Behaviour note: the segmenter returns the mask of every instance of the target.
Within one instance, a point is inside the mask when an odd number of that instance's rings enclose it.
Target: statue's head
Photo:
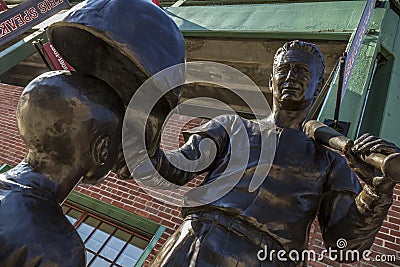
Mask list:
[[[278,49],[274,57],[273,72],[271,79],[271,84],[273,95],[274,111],[278,110],[301,111],[307,110],[310,108],[314,98],[319,92],[323,82],[324,64],[323,56],[319,49],[313,44],[302,41],[297,40],[285,43],[282,47]]]
[[[53,24],[47,28],[47,34],[51,42],[63,58],[79,72],[103,80],[117,92],[126,106],[141,85],[152,76],[165,69],[185,62],[185,41],[181,32],[170,16],[162,9],[147,0],[86,0],[70,9],[62,21]],[[170,112],[178,104],[182,88],[178,86],[164,94],[152,111],[147,122],[139,119],[132,121],[131,129],[141,132],[146,129],[145,141],[148,155],[153,156],[157,152],[160,142],[162,125]],[[114,170],[120,178],[129,179],[130,173],[126,165],[126,160],[121,150],[120,159]],[[181,67],[170,73],[170,80],[182,83],[185,77],[185,68]],[[130,139],[134,153],[143,141],[139,136],[132,133],[134,138]],[[130,161],[130,166],[134,166],[148,156],[144,153],[138,153]],[[153,87],[153,93],[166,92],[161,88]],[[143,112],[139,107],[136,113],[139,117]]]
[[[28,154],[26,160],[34,172],[44,173],[60,183],[68,183],[64,186],[75,185],[83,176],[89,181],[98,181],[105,177],[116,163],[121,139],[121,127],[124,111],[124,106],[118,94],[106,84],[98,79],[64,71],[55,71],[46,73],[32,80],[25,88],[20,98],[17,111],[17,121],[20,134],[28,149]]]

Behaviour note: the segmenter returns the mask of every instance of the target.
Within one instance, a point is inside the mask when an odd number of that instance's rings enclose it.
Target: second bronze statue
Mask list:
[[[306,266],[306,258],[289,258],[289,252],[294,251],[302,255],[308,244],[310,227],[317,215],[326,247],[338,251],[356,250],[360,253],[370,248],[392,202],[394,183],[400,177],[389,177],[376,168],[368,165],[359,159],[373,152],[388,155],[400,152],[396,146],[372,136],[358,138],[346,152],[346,159],[337,153],[312,140],[303,133],[301,126],[321,86],[324,67],[323,55],[315,45],[301,41],[292,41],[284,44],[275,54],[271,84],[273,95],[273,113],[271,118],[258,121],[253,121],[230,115],[220,116],[201,126],[187,131],[187,142],[178,150],[164,152],[160,150],[152,161],[156,170],[168,181],[182,186],[202,172],[207,172],[203,185],[211,184],[227,175],[223,172],[234,157],[243,157],[234,153],[234,147],[245,145],[238,135],[230,134],[227,129],[234,132],[240,131],[236,125],[244,126],[247,133],[250,156],[240,181],[224,196],[203,206],[182,208],[184,222],[168,240],[158,254],[151,266],[199,266],[203,267],[258,266]],[[265,178],[259,188],[251,192],[247,189],[259,164],[265,164],[261,156],[263,148],[261,140],[269,126],[277,134],[277,147],[270,171],[265,173]],[[212,159],[212,163],[204,170],[193,172],[186,171],[199,168],[172,165],[167,159],[181,153],[194,162],[200,157]],[[135,169],[134,176],[145,183],[163,185],[151,167],[144,164]],[[200,143],[206,138],[213,140],[218,151],[200,149]],[[340,247],[336,241],[346,239],[347,247]],[[367,183],[363,188],[357,178],[356,174]],[[264,252],[274,250],[275,254],[258,256]],[[338,258],[339,262],[357,259]],[[228,184],[220,183],[220,190]]]

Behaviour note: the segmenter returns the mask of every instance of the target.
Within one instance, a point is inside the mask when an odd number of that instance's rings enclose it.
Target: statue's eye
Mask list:
[[[277,74],[285,74],[289,72],[290,68],[289,66],[281,66],[277,68]]]
[[[296,66],[295,68],[296,72],[300,72],[306,74],[311,74],[310,70],[306,67],[304,66]]]

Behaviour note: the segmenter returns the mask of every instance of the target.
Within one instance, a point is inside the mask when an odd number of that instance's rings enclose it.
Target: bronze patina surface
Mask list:
[[[348,242],[343,251],[354,250],[363,251],[370,248],[391,204],[395,177],[386,177],[378,169],[368,165],[357,158],[374,152],[389,155],[400,151],[396,146],[370,135],[362,136],[354,142],[354,146],[347,146],[345,151],[346,159],[303,134],[302,124],[321,85],[324,62],[321,52],[315,45],[300,41],[293,41],[285,44],[276,52],[271,80],[273,95],[273,118],[257,121],[252,121],[230,115],[222,116],[187,132],[187,142],[179,150],[164,152],[159,150],[152,162],[159,173],[168,181],[180,185],[185,184],[202,171],[196,172],[182,171],[196,169],[191,166],[174,167],[167,158],[183,152],[186,158],[196,161],[201,154],[207,158],[215,154],[211,149],[199,151],[200,142],[206,138],[212,139],[217,147],[217,155],[207,169],[203,186],[220,178],[231,159],[243,156],[232,153],[232,144],[244,141],[234,135],[229,135],[226,130],[243,123],[249,137],[250,155],[246,168],[241,179],[231,191],[217,200],[203,206],[183,208],[182,213],[186,218],[180,228],[172,235],[158,254],[152,266],[305,266],[307,259],[281,261],[276,255],[260,260],[257,256],[260,249],[289,252],[295,250],[300,253],[307,248],[311,224],[317,215],[326,247],[339,250],[337,241],[342,238]],[[276,153],[270,170],[261,186],[251,193],[248,189],[256,167],[261,161],[261,138],[265,131],[259,130],[269,126],[272,121],[277,135]],[[135,170],[134,176],[146,183],[162,185],[164,181],[156,177],[149,166],[143,164]],[[357,178],[356,174],[367,183],[363,188]]]
[[[63,71],[46,73],[31,81],[24,90],[21,96],[17,111],[17,118],[19,133],[29,149],[26,158],[17,166],[0,176],[0,266],[85,266],[85,256],[83,243],[76,231],[63,214],[60,204],[84,176],[89,181],[99,181],[106,176],[117,161],[121,136],[121,128],[124,111],[122,101],[111,87],[95,78]]]

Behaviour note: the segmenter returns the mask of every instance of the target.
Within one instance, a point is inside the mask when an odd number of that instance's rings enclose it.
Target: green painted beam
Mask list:
[[[153,235],[159,231],[160,225],[152,221],[130,212],[119,208],[107,203],[101,201],[83,194],[73,190],[66,200],[68,200],[97,212],[127,225],[143,231]]]
[[[182,32],[186,36],[233,37],[278,38],[296,38],[342,40],[348,40],[354,30],[357,26],[365,5],[365,1],[336,1],[334,2],[328,2],[269,4],[214,6],[202,6],[174,7],[166,8],[166,10],[171,17],[177,24]]]
[[[138,260],[134,266],[137,267],[143,266],[144,263],[146,259],[149,255],[150,253],[157,243],[161,236],[164,232],[166,228],[163,226],[159,226],[158,230],[157,231],[149,243],[146,247],[141,256]]]
[[[41,39],[45,42],[47,42],[47,36],[45,31],[40,30],[33,33],[21,40],[4,50],[0,52],[0,74],[2,74],[10,69],[36,52],[36,50],[32,42],[36,40]]]

